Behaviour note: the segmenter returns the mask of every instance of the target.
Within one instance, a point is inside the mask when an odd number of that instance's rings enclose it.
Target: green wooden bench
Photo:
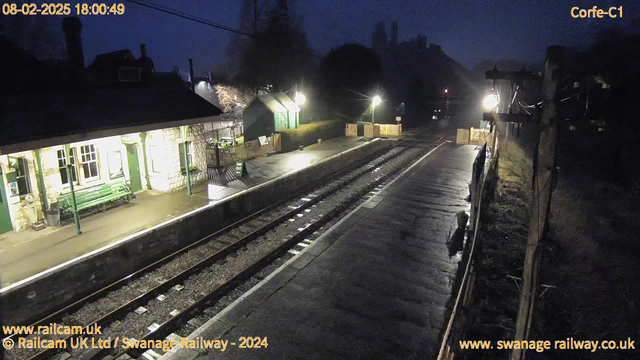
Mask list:
[[[133,194],[130,188],[123,179],[75,191],[76,201],[78,211],[100,205],[120,199],[131,200]],[[71,193],[58,196],[58,205],[61,212],[73,213],[73,202]]]

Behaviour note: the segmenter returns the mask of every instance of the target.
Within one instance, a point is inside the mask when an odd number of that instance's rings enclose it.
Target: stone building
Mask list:
[[[178,78],[157,77],[153,61],[147,56],[145,44],[140,45],[140,58],[136,59],[128,49],[98,55],[86,70],[81,35],[82,24],[77,17],[65,17],[62,22],[67,48],[67,60],[54,66],[42,62],[0,35],[0,110],[0,221],[0,232],[19,231],[39,223],[56,209],[68,205],[73,194],[77,198],[71,210],[99,206],[123,197],[130,200],[136,192],[148,190],[170,191],[186,187],[188,177],[193,185],[207,180],[204,123],[219,122],[220,110],[193,92]]]
[[[4,129],[0,137],[0,232],[23,230],[44,219],[46,209],[50,208],[71,191],[71,181],[76,193],[91,191],[112,183],[123,182],[135,193],[149,189],[168,191],[184,188],[187,180],[183,145],[186,139],[191,184],[207,181],[204,123],[217,121],[220,110],[186,89],[163,89],[143,88],[138,89],[94,90],[80,93],[34,94],[0,98],[1,116]]]

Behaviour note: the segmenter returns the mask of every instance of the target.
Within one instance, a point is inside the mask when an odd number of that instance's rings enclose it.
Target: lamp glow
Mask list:
[[[304,105],[306,102],[306,96],[303,94],[297,91],[295,100],[297,105]]]
[[[486,96],[483,100],[483,105],[487,110],[491,110],[497,107],[499,100],[498,96],[494,94],[491,94]]]
[[[378,105],[382,102],[382,100],[380,96],[377,95],[373,97],[372,102],[372,107],[376,107]]]

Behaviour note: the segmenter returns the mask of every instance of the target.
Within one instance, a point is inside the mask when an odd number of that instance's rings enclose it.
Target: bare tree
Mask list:
[[[47,59],[62,58],[64,53],[63,40],[62,34],[60,28],[60,19],[56,17],[44,16],[0,16],[0,35],[4,36],[24,50],[30,53],[38,59]]]

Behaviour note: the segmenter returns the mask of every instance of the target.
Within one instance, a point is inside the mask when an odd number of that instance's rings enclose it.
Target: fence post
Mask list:
[[[548,222],[555,164],[556,142],[558,123],[558,106],[559,102],[557,96],[561,79],[561,68],[564,55],[564,47],[552,46],[547,49],[547,55],[543,83],[543,103],[540,133],[537,146],[537,154],[533,170],[533,189],[528,237],[523,270],[523,282],[516,325],[515,341],[528,340],[537,291],[537,276],[540,257],[540,243]],[[525,349],[513,349],[511,356],[511,360],[520,360],[525,358]]]

